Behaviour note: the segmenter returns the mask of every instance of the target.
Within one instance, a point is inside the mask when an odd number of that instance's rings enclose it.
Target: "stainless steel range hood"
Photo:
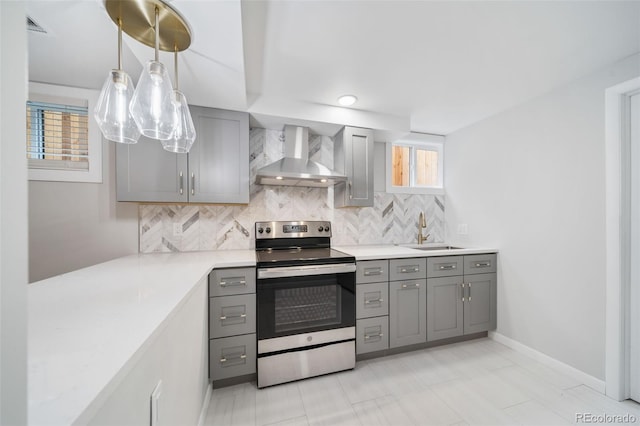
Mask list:
[[[284,132],[285,142],[284,158],[259,169],[256,176],[256,184],[275,185],[321,187],[327,187],[346,180],[346,176],[336,172],[317,162],[308,159],[308,127],[285,125]]]

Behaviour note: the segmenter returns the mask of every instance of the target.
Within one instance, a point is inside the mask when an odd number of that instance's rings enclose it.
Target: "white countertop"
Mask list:
[[[424,257],[477,254],[498,253],[498,249],[486,248],[464,248],[452,250],[420,250],[413,247],[421,247],[413,244],[405,245],[368,245],[346,246],[335,246],[334,249],[341,251],[356,257],[356,260],[372,260],[398,258]],[[441,246],[444,244],[424,244],[423,247]]]
[[[198,282],[214,268],[255,266],[255,250],[230,250],[207,252],[132,255],[31,284],[28,289],[28,413],[29,424],[70,424],[81,415],[131,361],[136,354],[181,304],[196,286]]]

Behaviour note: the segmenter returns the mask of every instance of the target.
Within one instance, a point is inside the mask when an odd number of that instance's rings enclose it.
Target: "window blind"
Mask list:
[[[27,130],[26,153],[30,168],[85,170],[89,167],[88,128],[88,108],[79,106],[57,104],[44,102],[27,101],[26,109],[27,119]]]

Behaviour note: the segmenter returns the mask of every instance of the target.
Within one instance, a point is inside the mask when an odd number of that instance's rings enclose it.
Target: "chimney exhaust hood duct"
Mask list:
[[[284,158],[258,169],[256,177],[256,183],[266,185],[300,186],[315,187],[327,187],[346,180],[346,176],[336,172],[319,163],[309,160],[308,147],[308,127],[285,125],[284,132],[285,140]]]

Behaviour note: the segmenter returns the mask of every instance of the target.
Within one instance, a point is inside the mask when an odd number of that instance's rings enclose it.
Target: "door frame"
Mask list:
[[[630,365],[629,360],[630,336],[629,332],[630,314],[629,292],[631,287],[630,276],[630,158],[629,154],[630,144],[628,106],[630,96],[640,90],[640,76],[605,90],[605,151],[606,203],[606,306],[605,391],[606,395],[619,401],[630,398],[629,380]]]

